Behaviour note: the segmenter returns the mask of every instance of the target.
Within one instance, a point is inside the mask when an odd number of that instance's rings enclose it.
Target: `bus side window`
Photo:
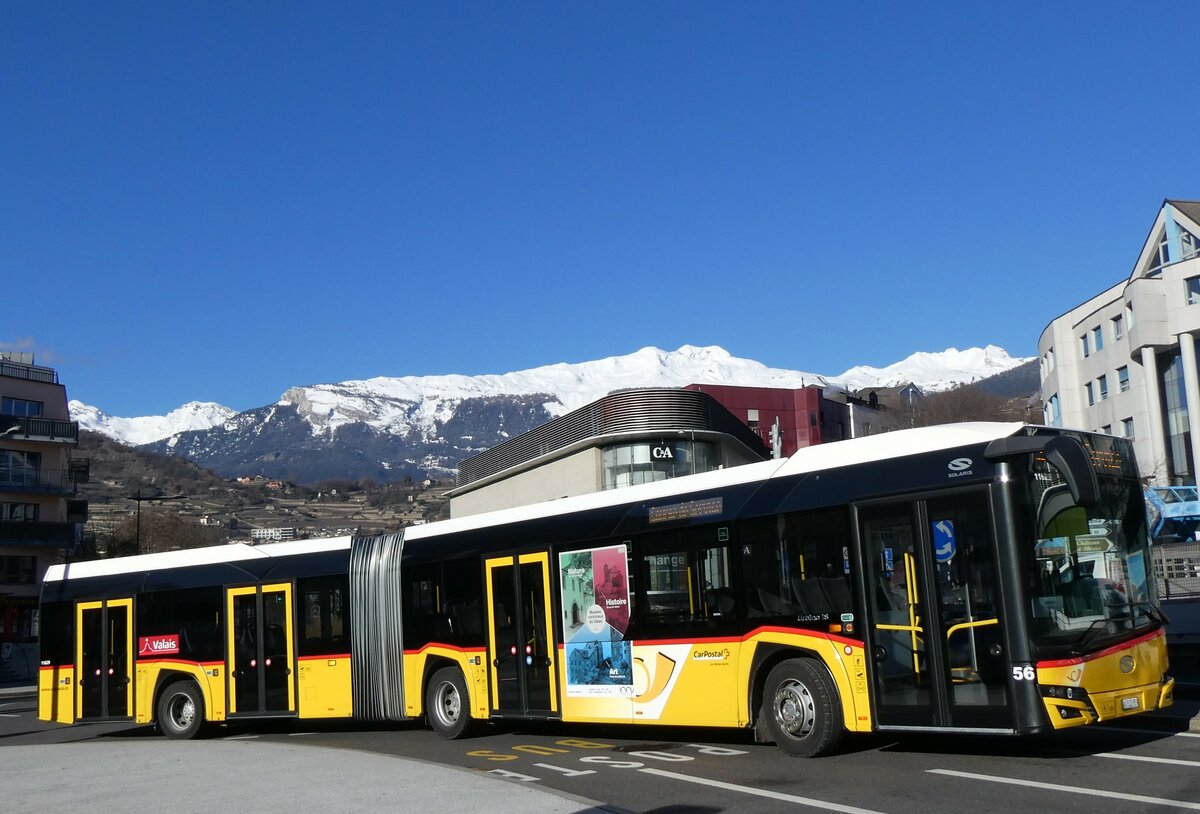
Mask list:
[[[348,592],[348,582],[345,576],[306,577],[298,580],[297,588],[300,599],[301,629],[297,639],[297,653],[302,656],[343,654],[349,652],[348,626],[349,616],[346,611],[345,598]],[[270,643],[270,631],[266,634],[266,641]]]

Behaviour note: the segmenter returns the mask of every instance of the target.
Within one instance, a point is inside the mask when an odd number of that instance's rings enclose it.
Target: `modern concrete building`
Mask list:
[[[78,423],[69,419],[66,393],[53,369],[35,365],[31,353],[0,352],[0,642],[4,647],[4,661],[13,662],[14,647],[33,642],[37,634],[37,604],[41,580],[48,566],[77,553],[80,524],[86,521],[87,503],[75,499],[76,484],[87,480],[89,461],[70,457],[78,439]]]
[[[683,388],[648,388],[616,392],[459,463],[458,486],[449,492],[452,518],[765,460],[773,456],[786,457],[803,447],[887,430],[887,412],[840,393],[840,399],[828,398],[820,386],[791,389],[692,384]]]
[[[1132,438],[1141,471],[1146,480],[1159,485],[1196,483],[1196,462],[1200,460],[1200,435],[1190,432],[1189,405],[1200,408],[1200,388],[1195,337],[1200,331],[1200,201],[1164,200],[1128,277],[1052,321],[1040,336],[1039,349],[1044,416],[1047,424],[1096,430]]]

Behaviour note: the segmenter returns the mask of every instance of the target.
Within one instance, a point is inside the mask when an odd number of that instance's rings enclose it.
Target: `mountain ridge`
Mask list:
[[[995,346],[914,356],[885,368],[854,367],[840,378],[770,367],[756,361],[734,357],[722,348],[685,345],[673,352],[648,347],[627,355],[576,364],[560,363],[506,374],[385,377],[288,388],[278,402],[238,413],[197,401],[171,413],[185,428],[137,446],[146,450],[185,457],[225,476],[256,474],[299,482],[339,478],[369,478],[388,483],[406,477],[444,477],[455,472],[458,462],[617,390],[638,387],[675,387],[693,383],[792,388],[813,384],[840,389],[857,389],[911,381],[932,393],[1026,363]],[[83,404],[78,416],[82,427],[109,434],[131,426],[144,434],[168,422],[145,419],[115,419]],[[104,425],[89,424],[98,415],[108,419]]]

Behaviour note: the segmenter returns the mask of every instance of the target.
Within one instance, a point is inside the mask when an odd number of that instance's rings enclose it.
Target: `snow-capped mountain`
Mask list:
[[[94,408],[72,401],[72,414],[84,426],[123,441],[182,456],[227,475],[250,472],[301,481],[344,477],[389,480],[420,473],[450,473],[460,460],[622,388],[667,387],[698,383],[790,388],[814,384],[847,390],[912,382],[926,390],[941,390],[991,376],[1025,363],[997,347],[916,354],[885,368],[856,367],[837,377],[768,367],[757,361],[735,357],[720,347],[684,346],[673,352],[649,347],[628,355],[575,364],[560,363],[506,374],[381,378],[292,387],[274,404],[236,414],[220,405],[192,403],[163,417],[124,419],[107,416]]]
[[[1029,361],[1029,358],[1013,358],[1002,348],[992,345],[982,348],[972,348],[961,351],[955,348],[937,353],[917,352],[901,361],[883,368],[857,366],[834,378],[839,385],[852,390],[874,387],[885,387],[913,383],[926,392],[937,392],[981,380],[1014,368]]]
[[[164,416],[148,416],[127,418],[111,416],[99,409],[72,399],[69,403],[70,416],[85,429],[101,433],[124,443],[136,446],[153,442],[187,431],[208,429],[236,415],[236,411],[219,404],[208,402],[188,402]]]

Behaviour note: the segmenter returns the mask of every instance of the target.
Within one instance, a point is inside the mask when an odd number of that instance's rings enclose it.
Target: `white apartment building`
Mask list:
[[[1200,371],[1197,366],[1196,335],[1200,334],[1200,201],[1164,200],[1129,277],[1052,321],[1040,336],[1039,347],[1042,398],[1046,424],[1101,431],[1134,439],[1135,452],[1144,479],[1159,485],[1197,483],[1196,462],[1200,460],[1200,434],[1191,434],[1187,406],[1200,404]]]

